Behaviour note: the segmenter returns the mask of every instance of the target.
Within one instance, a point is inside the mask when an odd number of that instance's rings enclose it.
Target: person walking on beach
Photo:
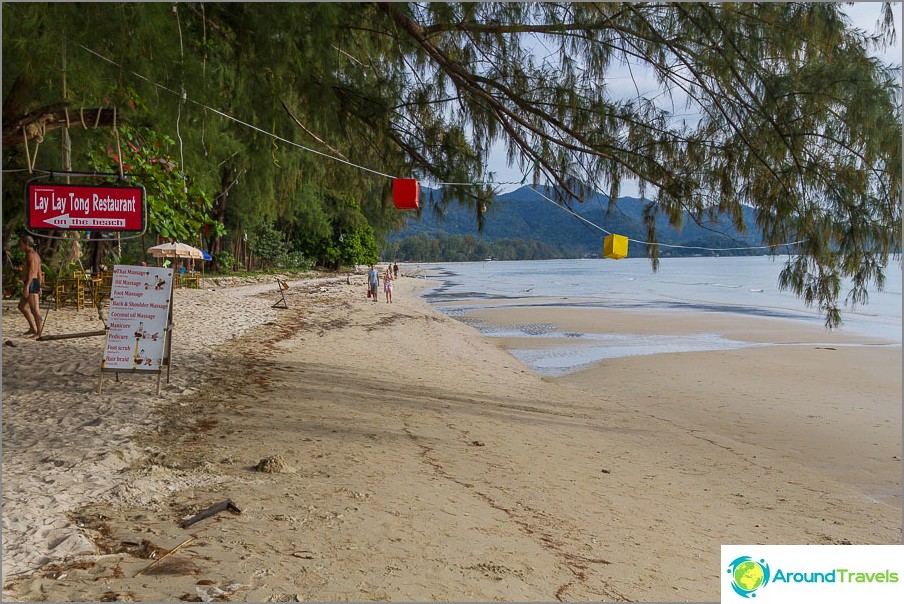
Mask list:
[[[371,297],[375,304],[378,300],[378,296],[379,274],[374,264],[370,264],[370,269],[368,273],[368,282],[370,289],[371,293]]]
[[[394,275],[396,279],[398,278],[399,268],[397,263],[394,263],[393,267]]]
[[[384,290],[387,304],[392,302],[393,280],[393,271],[392,266],[387,266],[387,268],[384,277]]]
[[[43,284],[43,274],[41,270],[41,261],[40,257],[33,247],[34,241],[31,236],[25,236],[19,239],[18,246],[25,254],[25,258],[22,270],[22,279],[24,287],[23,294],[18,307],[28,322],[29,330],[23,334],[35,338],[41,335],[43,327],[43,321],[39,310],[41,289]]]

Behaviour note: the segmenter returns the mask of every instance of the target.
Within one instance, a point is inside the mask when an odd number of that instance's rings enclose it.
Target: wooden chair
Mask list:
[[[56,283],[54,289],[55,309],[58,310],[62,307],[68,304],[74,305],[79,311],[83,309],[85,304],[85,282],[83,278],[73,278],[60,278]]]
[[[110,271],[100,273],[99,277],[92,281],[92,302],[95,307],[98,307],[102,304],[103,300],[109,298],[112,287],[113,271]]]

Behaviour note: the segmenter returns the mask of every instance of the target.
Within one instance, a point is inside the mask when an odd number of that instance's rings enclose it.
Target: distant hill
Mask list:
[[[443,218],[438,217],[430,205],[441,201],[442,190],[422,189],[423,210],[420,220],[409,218],[407,229],[392,235],[388,242],[397,246],[406,239],[418,236],[435,237],[469,236],[489,244],[503,240],[520,240],[542,244],[546,249],[555,250],[557,257],[584,257],[601,255],[605,233],[551,203],[527,186],[515,191],[497,196],[488,209],[483,233],[478,233],[474,212],[451,203]],[[660,243],[706,248],[750,247],[763,245],[759,234],[740,235],[727,218],[699,225],[687,216],[680,232],[669,226],[666,217],[659,215],[657,219],[657,236]],[[607,217],[608,196],[597,194],[582,204],[573,204],[573,210],[587,221],[604,229],[640,241],[646,240],[643,218],[644,201],[630,197],[619,198]],[[763,254],[766,250],[709,251],[705,250],[661,247],[660,256]],[[629,256],[646,256],[645,246],[641,243],[629,242]],[[750,229],[755,223],[755,211],[748,207],[744,212],[744,220]],[[548,197],[552,197],[546,189],[541,189]]]

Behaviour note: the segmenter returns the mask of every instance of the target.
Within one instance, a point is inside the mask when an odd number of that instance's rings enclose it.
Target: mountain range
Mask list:
[[[479,234],[474,210],[450,203],[442,214],[432,209],[442,201],[442,190],[425,188],[421,190],[422,208],[420,219],[414,216],[408,218],[407,227],[389,238],[389,243],[398,243],[415,236],[440,237],[468,236],[491,243],[501,240],[537,241],[557,251],[560,257],[598,257],[602,254],[603,240],[609,232],[629,237],[629,256],[645,256],[646,231],[643,225],[643,213],[648,201],[630,197],[619,198],[610,213],[608,197],[598,193],[583,203],[572,204],[573,213],[543,197],[552,198],[550,190],[539,187],[541,194],[527,186],[497,196],[487,209],[483,232]],[[660,214],[656,218],[656,230],[662,256],[715,255],[743,255],[768,253],[766,249],[748,249],[763,245],[759,233],[739,234],[728,218],[698,223],[685,214],[681,230],[671,227],[666,217]],[[756,210],[745,206],[742,212],[748,229],[755,229]],[[728,250],[724,248],[749,248],[738,250]],[[675,244],[684,247],[666,247]]]

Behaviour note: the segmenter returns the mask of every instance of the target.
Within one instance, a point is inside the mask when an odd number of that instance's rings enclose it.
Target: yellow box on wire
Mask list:
[[[624,236],[613,234],[611,234],[604,239],[604,258],[617,259],[621,259],[627,257],[628,253],[628,239]]]

